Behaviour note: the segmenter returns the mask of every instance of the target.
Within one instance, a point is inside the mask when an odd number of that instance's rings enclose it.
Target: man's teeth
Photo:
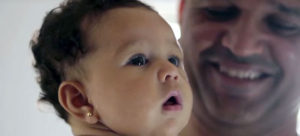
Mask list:
[[[229,76],[236,78],[244,79],[248,79],[253,80],[259,78],[261,74],[257,72],[253,71],[247,71],[232,69],[227,68],[223,67],[220,67],[220,72],[221,72]]]

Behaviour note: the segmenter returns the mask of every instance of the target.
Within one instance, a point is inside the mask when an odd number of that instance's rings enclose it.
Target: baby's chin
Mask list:
[[[180,129],[181,130],[175,129],[169,129],[167,130],[162,130],[154,132],[148,135],[149,136],[178,136],[180,131],[182,130]]]
[[[185,123],[181,122],[183,123],[175,122],[177,123],[173,122],[166,122],[166,124],[163,124],[165,125],[159,127],[156,129],[150,134],[148,135],[151,136],[178,136],[180,132],[181,132],[185,125]]]

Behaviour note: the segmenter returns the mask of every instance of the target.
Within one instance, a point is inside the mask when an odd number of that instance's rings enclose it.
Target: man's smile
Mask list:
[[[238,67],[236,63],[235,66],[232,66],[227,64],[223,64],[216,62],[210,62],[210,65],[216,69],[219,72],[225,76],[227,76],[231,78],[235,78],[239,80],[245,80],[252,81],[266,78],[271,76],[272,75],[267,72],[265,72],[261,70],[259,70],[255,68],[251,68],[251,66],[248,66],[243,64],[239,66]]]
[[[200,76],[202,76],[205,83],[204,86],[210,88],[212,92],[216,93],[215,95],[223,97],[232,96],[239,98],[245,98],[252,101],[261,97],[270,89],[274,80],[277,76],[279,72],[278,66],[271,62],[266,60],[262,56],[238,57],[233,54],[229,51],[224,48],[217,48],[219,47],[209,49],[199,56],[202,61],[198,64],[200,64],[200,71],[202,71]]]

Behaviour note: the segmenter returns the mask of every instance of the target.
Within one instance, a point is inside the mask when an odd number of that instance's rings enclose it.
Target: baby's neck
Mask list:
[[[119,135],[108,128],[104,125],[99,122],[100,123],[94,124],[89,124],[76,119],[72,117],[69,118],[69,123],[71,127],[72,131],[72,132],[74,135],[75,136],[121,136]]]

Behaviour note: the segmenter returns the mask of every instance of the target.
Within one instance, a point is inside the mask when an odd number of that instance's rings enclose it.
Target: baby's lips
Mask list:
[[[163,104],[163,110],[170,111],[178,111],[182,110],[182,99],[181,95],[179,91],[171,91],[166,98],[166,99]]]

